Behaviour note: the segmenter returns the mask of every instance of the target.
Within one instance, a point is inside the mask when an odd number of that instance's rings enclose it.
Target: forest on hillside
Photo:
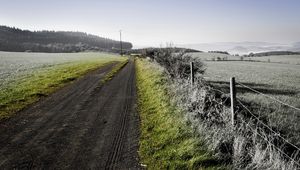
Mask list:
[[[16,28],[4,26],[0,26],[0,51],[28,52],[51,52],[55,53],[62,52],[70,52],[93,51],[98,51],[119,52],[121,48],[120,40],[118,41],[89,34],[83,32],[49,31],[33,31],[23,30]],[[132,44],[129,42],[122,42],[122,48],[125,50],[129,50],[132,48]]]

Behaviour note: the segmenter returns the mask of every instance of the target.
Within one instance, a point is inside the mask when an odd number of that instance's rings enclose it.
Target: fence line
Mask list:
[[[300,151],[300,148],[295,145],[291,143],[286,139],[281,136],[280,133],[275,131],[269,126],[259,119],[259,117],[258,117],[249,110],[251,109],[249,109],[242,103],[240,98],[236,97],[237,99],[236,101],[248,112],[261,124],[272,132],[277,136],[287,143],[294,147],[295,148],[299,151]],[[236,82],[236,83],[249,89],[255,92],[263,95],[273,99],[273,97],[267,95],[260,92],[245,85],[244,85],[241,83]],[[217,91],[223,94],[227,95],[230,93],[226,93],[220,90],[213,88],[211,88],[212,90]],[[289,105],[274,98],[277,102],[278,101],[283,104],[289,106]],[[294,108],[296,107],[291,106]],[[296,109],[298,109],[297,107]]]
[[[248,86],[241,83],[236,82],[237,84],[242,86],[252,91],[264,96],[269,98],[277,102],[287,106],[296,110],[300,111],[300,108],[295,107],[295,106],[290,105],[277,99],[273,97],[258,91]]]
[[[237,99],[236,101],[248,112],[261,124],[268,129],[273,133],[280,138],[286,143],[294,147],[297,151],[299,154],[300,148],[295,145],[291,143],[286,139],[280,135],[280,133],[275,131],[269,126],[259,119],[259,117],[254,114],[242,103],[238,97],[236,97]],[[287,106],[296,110],[300,111],[300,108],[298,108],[283,102],[275,98],[258,91],[252,88],[241,83],[235,82],[235,83],[248,89],[254,92],[269,98],[275,101]],[[282,154],[284,155],[300,167],[300,163],[299,163],[294,159],[279,148],[272,143],[261,134],[258,132],[255,133],[257,134],[270,144],[277,150]],[[213,90],[225,95],[229,95],[227,98],[230,96],[229,93],[226,93],[220,90],[211,87],[211,90]],[[255,131],[248,123],[241,119],[241,121],[245,123],[253,132]]]
[[[297,161],[290,156],[288,155],[283,151],[279,148],[277,147],[262,135],[258,132],[256,130],[256,134],[258,135],[267,142],[271,145],[282,154],[289,158],[289,159],[295,163],[300,167],[300,164],[297,162],[299,161]],[[248,123],[243,120],[241,121],[247,125],[245,126],[248,126],[251,131],[255,131]]]

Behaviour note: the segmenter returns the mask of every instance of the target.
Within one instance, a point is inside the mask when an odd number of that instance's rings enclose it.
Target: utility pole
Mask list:
[[[120,45],[121,51],[121,55],[123,55],[122,41],[122,30],[120,30]]]

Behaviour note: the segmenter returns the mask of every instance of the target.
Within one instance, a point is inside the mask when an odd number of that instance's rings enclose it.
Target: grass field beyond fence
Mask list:
[[[220,61],[216,62],[205,62],[207,70],[204,78],[218,89],[226,93],[229,93],[229,83],[230,77],[235,77],[237,82],[244,84],[256,90],[286,103],[295,107],[300,108],[300,66],[293,64],[265,63],[261,62],[229,61]],[[296,145],[300,146],[300,127],[298,122],[300,121],[300,113],[296,110],[283,105],[262,95],[256,93],[244,87],[237,85],[237,96],[250,105],[252,110],[259,115],[263,115],[268,117],[268,121],[272,127],[276,128],[279,131],[286,133],[288,139]]]
[[[201,53],[197,52],[199,53],[188,53],[188,55],[199,58],[204,61],[238,61],[255,62],[274,63],[285,64],[300,65],[300,55],[272,55],[268,56],[252,57],[239,56],[231,55],[216,53],[204,53],[206,52]]]

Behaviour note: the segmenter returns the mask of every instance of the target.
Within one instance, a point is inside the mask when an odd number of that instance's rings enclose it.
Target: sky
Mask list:
[[[159,46],[167,43],[180,44],[212,43],[215,42],[241,42],[245,41],[285,43],[290,43],[300,41],[300,0],[104,0],[0,0],[0,25],[12,26],[23,29],[32,30],[78,31],[80,31],[114,39],[119,39],[119,30],[122,30],[122,36],[124,41],[130,41],[136,46]]]

